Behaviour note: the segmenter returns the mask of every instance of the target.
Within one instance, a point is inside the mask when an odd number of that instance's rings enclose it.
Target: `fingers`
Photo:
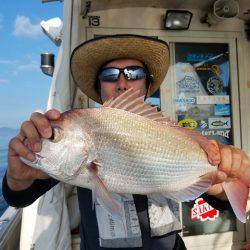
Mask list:
[[[233,148],[232,151],[232,161],[231,172],[231,176],[234,177],[240,176],[244,172],[245,168],[243,164],[244,155],[243,155],[241,150],[237,148]]]
[[[26,121],[22,123],[20,133],[10,141],[9,146],[10,149],[8,153],[12,156],[16,156],[18,155],[32,161],[35,159],[33,152],[39,152],[42,146],[41,143],[41,136],[46,138],[50,137],[52,133],[52,129],[50,124],[49,119],[53,119],[54,120],[60,118],[60,112],[56,110],[50,110],[44,114],[37,112],[32,113],[30,120]],[[24,143],[26,137],[27,139],[27,143]]]
[[[208,160],[210,163],[211,164],[216,166],[217,165],[221,162],[221,158],[219,144],[216,140],[209,140],[209,148],[207,152],[208,156]]]
[[[221,163],[219,165],[219,170],[220,170],[228,174],[229,175],[231,170],[232,162],[232,154],[231,150],[229,146],[223,146],[225,145],[221,146],[220,150],[221,156]]]
[[[47,117],[51,120],[56,120],[60,118],[60,112],[59,111],[55,109],[52,109],[50,110],[45,113],[46,117]]]
[[[41,149],[40,136],[37,130],[32,121],[26,121],[22,123],[21,128],[20,135],[28,139],[29,144],[34,152],[39,152]]]
[[[33,122],[38,132],[42,137],[47,138],[51,137],[52,133],[52,129],[49,120],[56,120],[60,118],[60,113],[59,111],[55,109],[51,109],[44,114],[37,112],[32,113],[30,120],[32,122]]]
[[[52,135],[52,129],[50,124],[50,120],[55,120],[60,118],[60,112],[56,110],[50,110],[44,114],[37,112],[32,113],[30,120],[23,122],[21,126],[20,133],[15,137],[10,140],[8,154],[8,168],[9,178],[17,180],[19,184],[15,187],[19,188],[29,184],[30,186],[30,180],[39,179],[46,179],[50,177],[47,174],[37,169],[30,167],[21,161],[19,157],[22,157],[30,161],[34,161],[36,158],[34,152],[39,152],[42,146],[41,141],[41,137],[48,138]],[[28,184],[24,181],[28,180]],[[13,181],[13,188],[15,186]]]
[[[241,176],[244,172],[247,166],[247,158],[248,158],[244,151],[241,150],[231,145],[220,145],[221,161],[219,165],[219,170],[225,172],[228,176],[233,178]]]
[[[215,172],[211,172],[205,175],[204,177],[210,179],[212,181],[212,185],[218,184],[224,182],[227,178],[228,177],[226,173],[221,171],[213,171]]]
[[[23,143],[18,137],[15,137],[10,141],[9,146],[9,157],[13,157],[20,156],[25,158],[31,161],[33,161],[35,160],[35,156]]]
[[[33,112],[35,113],[32,113],[30,120],[33,124],[33,125],[38,132],[38,133],[34,134],[35,138],[40,140],[40,138],[39,134],[43,137],[45,138],[49,138],[51,136],[52,132],[51,126],[47,117],[43,114],[37,112]],[[26,133],[28,132],[24,131],[26,135],[28,134]],[[29,139],[28,136],[27,138]]]
[[[25,121],[22,125],[20,134],[21,134],[26,138],[27,138],[30,144],[31,148],[34,152],[39,152],[41,149],[41,141],[40,137],[47,138],[51,137],[52,133],[52,130],[51,125],[49,120],[55,120],[60,118],[60,112],[54,109],[48,111],[44,114],[37,112],[32,113],[32,114],[29,121]]]

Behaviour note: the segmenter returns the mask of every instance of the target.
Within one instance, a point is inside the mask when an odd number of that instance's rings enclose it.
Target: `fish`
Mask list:
[[[228,125],[228,121],[224,122],[223,122],[219,120],[217,121],[213,121],[211,124],[211,125],[216,126],[221,126]]]
[[[21,157],[22,161],[32,167],[42,170],[52,177],[63,182],[92,190],[92,202],[98,202],[110,212],[119,215],[122,210],[113,198],[112,193],[127,194],[125,193],[146,195],[151,194],[161,194],[168,198],[181,202],[194,200],[209,189],[213,183],[206,175],[218,170],[218,166],[210,161],[219,163],[220,155],[219,148],[204,136],[193,130],[179,127],[155,107],[144,101],[144,96],[138,96],[140,92],[129,89],[120,95],[105,102],[101,108],[74,109],[63,112],[58,120],[51,122],[53,133],[50,139],[42,138],[42,150],[35,154],[36,158],[33,162]],[[250,181],[250,170],[238,178],[227,181],[222,184],[237,218],[242,222],[246,222],[246,206],[249,193]]]

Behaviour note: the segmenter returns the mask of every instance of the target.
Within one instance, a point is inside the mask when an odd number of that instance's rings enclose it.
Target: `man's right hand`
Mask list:
[[[60,112],[54,109],[52,109],[43,114],[36,112],[32,113],[30,120],[23,122],[21,126],[20,133],[16,136],[10,140],[8,151],[8,164],[6,177],[9,188],[15,191],[20,191],[25,189],[31,186],[35,179],[46,179],[50,177],[47,174],[37,169],[31,167],[27,165],[20,160],[20,156],[27,159],[31,161],[35,161],[35,156],[34,152],[40,152],[42,147],[41,138],[50,138],[52,134],[52,129],[49,120],[56,120],[60,118]],[[29,149],[24,143],[24,139],[27,139],[32,149]]]

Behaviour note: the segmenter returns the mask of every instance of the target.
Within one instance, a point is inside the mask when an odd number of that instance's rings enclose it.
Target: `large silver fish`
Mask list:
[[[118,210],[110,192],[140,194],[162,193],[167,197],[180,201],[193,200],[208,190],[211,185],[211,180],[202,176],[207,173],[218,170],[216,166],[212,166],[208,161],[207,152],[215,156],[219,154],[205,137],[186,129],[180,129],[148,104],[143,102],[143,98],[137,97],[138,93],[130,89],[118,97],[105,103],[102,108],[82,109],[75,109],[62,113],[60,119],[52,122],[53,132],[52,138],[42,140],[42,151],[36,154],[36,160],[32,162],[22,159],[26,163],[47,173],[58,180],[82,187],[93,189],[94,196],[99,198],[105,204],[111,203],[114,210]],[[246,222],[246,205],[248,197],[250,184],[250,173],[245,173],[242,178],[225,183],[223,185],[236,215],[242,222]]]

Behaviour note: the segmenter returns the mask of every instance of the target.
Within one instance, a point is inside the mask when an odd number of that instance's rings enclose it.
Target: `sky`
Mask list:
[[[57,16],[63,19],[63,2],[58,1],[47,3],[42,3],[42,0],[27,0],[23,1],[17,0],[6,1],[2,0],[0,6],[0,127],[19,128],[22,122],[28,119],[33,111],[38,110],[46,110],[47,100],[52,78],[42,73],[40,69],[41,53],[48,52],[55,54],[55,61],[57,57],[58,48],[42,31],[40,24],[42,20],[46,21]]]

